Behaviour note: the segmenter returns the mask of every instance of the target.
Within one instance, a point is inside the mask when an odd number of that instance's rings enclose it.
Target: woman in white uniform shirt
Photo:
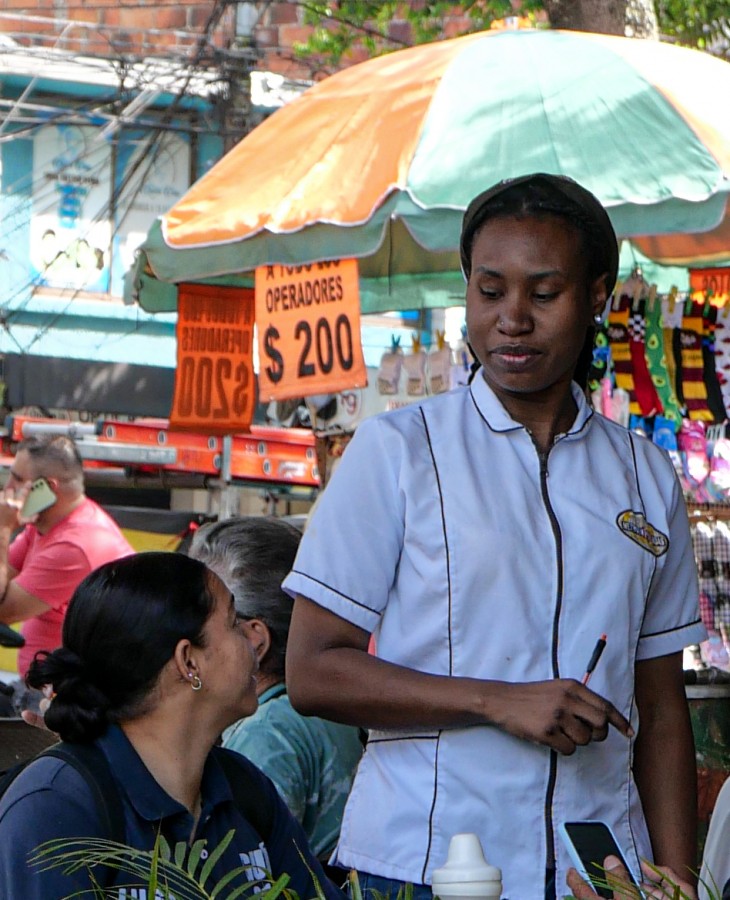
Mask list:
[[[470,386],[367,420],[359,427],[310,524],[284,588],[297,595],[287,658],[287,681],[292,704],[302,712],[370,728],[370,738],[346,810],[335,860],[360,871],[362,884],[382,890],[401,881],[416,883],[416,898],[428,897],[432,870],[443,864],[452,833],[478,832],[490,861],[503,869],[504,894],[512,900],[541,900],[562,895],[569,861],[556,833],[561,820],[602,819],[615,831],[633,870],[644,856],[682,872],[695,865],[695,767],[680,651],[705,635],[698,615],[696,576],[681,492],[668,457],[654,445],[593,413],[574,378],[617,277],[618,248],[610,220],[594,196],[570,179],[536,174],[498,184],[475,199],[465,214],[461,245],[469,339],[481,367]],[[580,683],[598,636],[605,632],[609,642],[588,688]],[[369,633],[376,633],[377,656],[367,655]]]

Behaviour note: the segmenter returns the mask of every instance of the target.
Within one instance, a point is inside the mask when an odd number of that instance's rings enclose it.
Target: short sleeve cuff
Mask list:
[[[688,624],[664,631],[642,635],[639,640],[636,657],[636,661],[655,658],[677,652],[692,644],[700,643],[708,638],[706,628],[699,619]]]
[[[380,622],[380,613],[327,585],[303,573],[294,570],[287,577],[283,583],[282,588],[293,597],[300,595],[314,602],[367,632],[372,633]]]

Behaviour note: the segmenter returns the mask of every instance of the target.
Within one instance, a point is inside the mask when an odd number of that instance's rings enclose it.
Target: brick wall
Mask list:
[[[169,55],[191,57],[216,6],[215,0],[2,0],[0,11],[0,34],[6,34],[24,46],[55,47],[76,53],[113,57],[121,55],[138,56]],[[206,41],[207,56],[213,59],[216,49],[225,49],[230,45],[234,28],[234,8],[232,4],[222,4],[222,15],[216,19]]]
[[[206,61],[215,61],[220,51],[230,47],[235,37],[235,3],[225,0],[3,0],[0,4],[0,31],[26,46],[54,46],[77,53],[105,56],[149,56],[160,55],[192,57],[211,15],[220,10],[206,40]],[[294,43],[306,41],[312,28],[303,24],[303,12],[298,3],[285,0],[259,3],[261,15],[253,36],[259,55],[257,68],[266,69],[294,78],[313,78],[327,73],[315,62],[296,59]],[[445,19],[443,36],[450,37],[469,29],[469,20],[455,3],[454,13]],[[394,40],[408,42],[411,29],[405,20],[396,16],[391,22],[389,31]],[[348,65],[366,58],[365,50],[355,50],[342,64]]]

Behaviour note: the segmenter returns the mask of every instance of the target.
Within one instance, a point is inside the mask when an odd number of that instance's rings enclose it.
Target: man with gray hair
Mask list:
[[[61,645],[61,631],[66,609],[76,587],[95,567],[134,552],[113,519],[84,493],[83,465],[75,444],[70,438],[60,435],[45,435],[20,441],[4,490],[0,494],[0,622],[8,624],[23,621],[22,632],[26,644],[19,650],[18,673],[23,677],[38,650],[53,650]],[[22,507],[34,484],[41,477],[46,483],[39,486],[44,493],[45,505],[32,515],[22,516]],[[22,524],[26,526],[13,541],[12,536]]]
[[[281,583],[292,567],[301,536],[297,528],[279,519],[262,517],[240,517],[203,526],[194,535],[189,554],[207,565],[231,590],[239,618],[243,620],[246,634],[253,645],[259,661],[257,681],[258,709],[255,714],[234,724],[223,734],[223,746],[243,754],[269,776],[304,829],[314,854],[323,862],[327,861],[338,839],[343,810],[363,748],[357,729],[318,718],[302,716],[293,709],[287,696],[284,665],[293,601],[281,588]]]

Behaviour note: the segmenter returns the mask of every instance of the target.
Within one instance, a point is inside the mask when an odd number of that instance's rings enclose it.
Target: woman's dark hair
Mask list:
[[[203,646],[205,624],[214,607],[214,599],[210,591],[211,573],[203,564],[180,554],[163,552],[150,552],[129,556],[101,566],[87,576],[75,590],[66,614],[62,635],[63,646],[55,651],[37,653],[25,680],[32,687],[52,686],[55,696],[45,716],[46,724],[65,741],[89,742],[104,733],[108,724],[139,715],[163,668],[172,657],[179,640],[187,639],[197,646]]]
[[[465,213],[461,232],[460,253],[462,268],[467,279],[471,272],[471,254],[475,237],[485,223],[496,218],[557,216],[578,233],[581,243],[581,252],[586,264],[586,288],[605,272],[607,296],[611,294],[616,282],[619,257],[617,238],[607,213],[596,197],[572,179],[562,176],[539,173],[500,182],[473,199]],[[589,327],[574,373],[574,380],[585,389],[592,356],[594,329]]]
[[[460,244],[460,255],[465,277],[469,277],[471,270],[471,253],[475,235],[488,220],[501,217],[552,216],[560,218],[575,229],[581,237],[583,253],[587,262],[587,278],[590,283],[603,273],[607,274],[607,295],[612,292],[617,277],[619,255],[617,238],[607,213],[596,197],[572,179],[559,175],[537,174],[506,180],[495,185],[472,200],[464,215]]]

